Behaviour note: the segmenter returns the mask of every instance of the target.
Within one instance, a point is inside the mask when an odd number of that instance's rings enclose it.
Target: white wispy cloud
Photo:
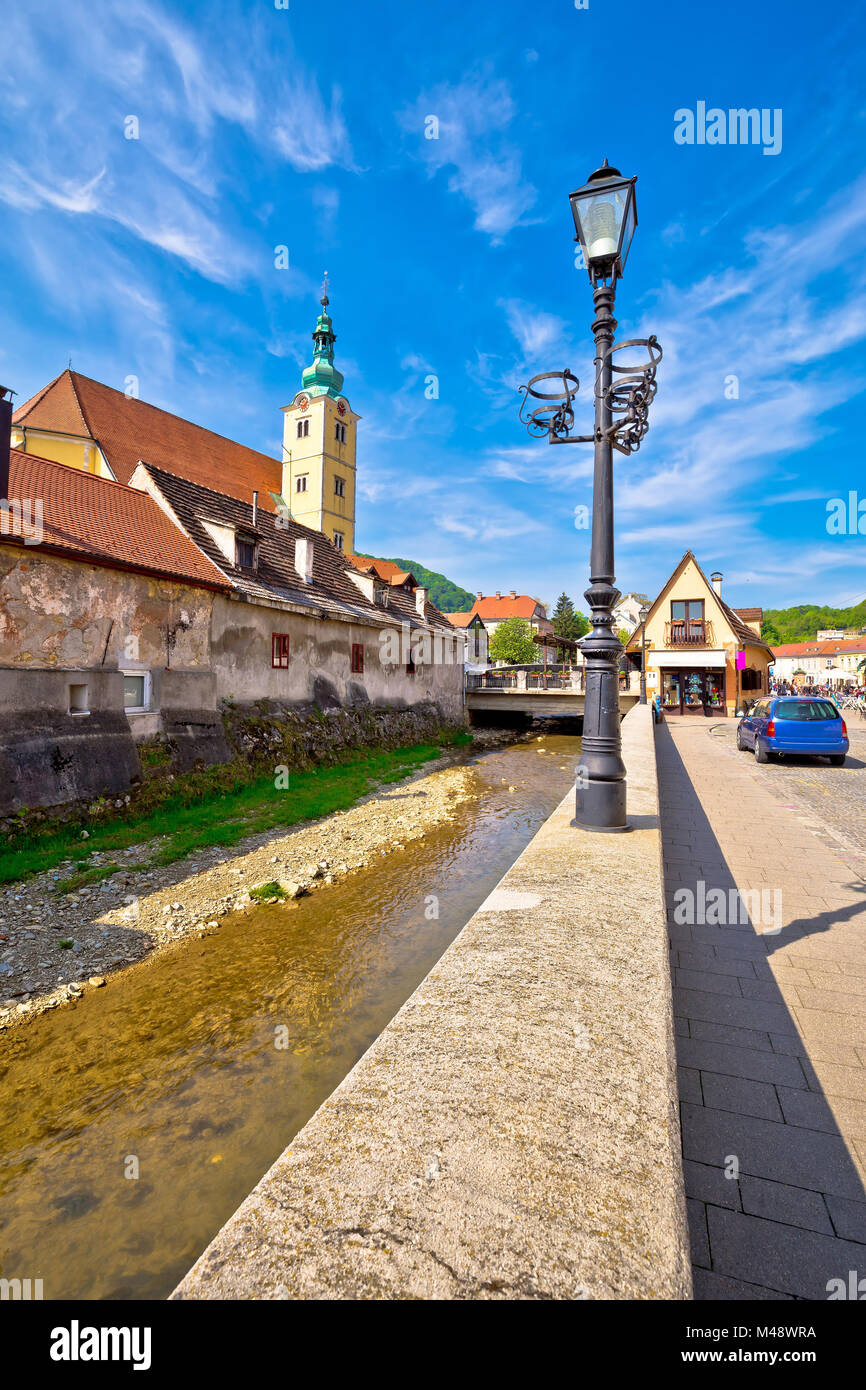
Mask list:
[[[431,176],[443,169],[449,170],[448,189],[464,198],[474,210],[476,229],[488,235],[494,244],[501,242],[514,227],[524,224],[537,199],[537,191],[523,175],[521,147],[510,131],[517,112],[508,84],[487,73],[466,76],[458,83],[441,83],[422,94],[414,104],[399,113],[400,125],[416,140],[416,155],[426,162]],[[434,129],[429,122],[430,117],[436,120],[435,138],[428,138]]]

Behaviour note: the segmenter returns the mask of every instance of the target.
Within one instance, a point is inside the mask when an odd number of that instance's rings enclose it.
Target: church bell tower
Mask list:
[[[358,419],[343,392],[343,376],[334,365],[334,345],[336,338],[328,311],[327,274],[324,281],[321,308],[313,333],[314,352],[312,364],[303,370],[301,387],[290,404],[283,408],[284,422],[282,497],[293,519],[326,535],[340,549],[354,554],[355,538],[356,458],[356,430]]]

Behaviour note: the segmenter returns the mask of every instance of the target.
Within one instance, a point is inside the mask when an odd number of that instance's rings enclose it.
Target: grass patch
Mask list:
[[[122,871],[122,867],[116,863],[111,863],[106,865],[84,869],[72,874],[67,879],[57,884],[57,891],[64,894],[70,893]]]
[[[161,840],[148,865],[167,865],[206,847],[229,847],[248,836],[318,818],[350,807],[378,787],[398,782],[441,754],[442,747],[467,742],[465,734],[447,732],[439,742],[391,750],[353,750],[334,764],[291,773],[287,789],[275,790],[273,774],[261,775],[238,763],[177,776],[171,794],[157,806],[137,813],[132,806],[122,818],[87,823],[89,854],[118,851],[149,840]],[[0,854],[0,883],[10,883],[72,859],[82,862],[81,825],[76,822],[16,836]],[[113,863],[81,870],[57,885],[65,893],[118,872],[120,866]]]
[[[257,902],[266,903],[278,902],[286,899],[287,894],[277,881],[271,881],[249,889],[250,897]]]

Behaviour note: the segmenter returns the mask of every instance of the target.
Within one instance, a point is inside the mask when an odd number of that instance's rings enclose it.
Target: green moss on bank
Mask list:
[[[83,830],[80,822],[23,830],[9,840],[0,852],[0,884],[9,883],[73,859],[80,861],[84,847],[89,854],[112,852],[158,838],[160,842],[148,864],[168,864],[210,846],[228,847],[251,835],[319,818],[354,805],[378,786],[404,780],[425,763],[440,755],[443,747],[471,743],[473,737],[465,732],[443,731],[436,741],[398,749],[351,751],[333,764],[289,772],[287,787],[275,785],[287,779],[263,774],[239,758],[228,764],[178,775],[159,787],[159,804],[128,806],[115,818],[88,820]],[[94,866],[75,873],[57,886],[66,892],[119,871],[117,864]],[[152,784],[145,792],[155,798],[158,789]]]

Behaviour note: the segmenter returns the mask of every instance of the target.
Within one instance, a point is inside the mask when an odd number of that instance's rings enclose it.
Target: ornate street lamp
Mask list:
[[[595,346],[594,431],[588,435],[573,435],[574,400],[580,385],[570,370],[539,374],[521,389],[524,393],[519,415],[531,436],[548,438],[550,444],[593,443],[595,450],[590,585],[584,594],[591,608],[592,633],[582,642],[586,676],[581,766],[576,789],[576,825],[591,831],[626,831],[626,780],[621,748],[617,671],[622,648],[614,630],[613,609],[621,594],[615,589],[612,450],[628,455],[636,451],[648,431],[648,410],[657,389],[655,374],[663,352],[656,338],[615,343],[613,310],[617,279],[622,275],[637,222],[634,179],[624,178],[605,161],[570,198],[576,231],[593,289]],[[638,361],[615,360],[616,354],[644,348]]]
[[[648,606],[644,605],[639,609],[639,616],[642,627],[641,663],[640,684],[640,692],[639,703],[643,705],[647,704],[646,667],[646,621],[650,611]]]

